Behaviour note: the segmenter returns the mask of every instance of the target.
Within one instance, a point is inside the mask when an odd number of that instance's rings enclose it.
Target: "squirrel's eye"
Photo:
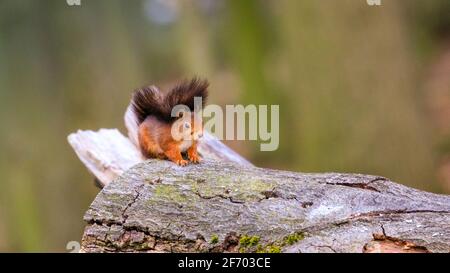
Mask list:
[[[188,129],[191,127],[190,124],[191,123],[185,122],[184,125],[185,128]]]

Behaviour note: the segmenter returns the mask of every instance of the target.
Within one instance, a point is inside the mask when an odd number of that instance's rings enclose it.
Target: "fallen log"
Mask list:
[[[135,252],[139,251],[158,252],[450,252],[450,197],[415,190],[392,182],[382,177],[350,174],[305,174],[241,166],[234,164],[210,161],[181,168],[168,161],[150,160],[133,167],[102,190],[90,207],[85,216],[87,225],[82,241],[82,250],[88,252]]]
[[[209,134],[200,146],[200,152],[206,160],[200,164],[180,167],[168,161],[154,160],[144,161],[136,145],[136,125],[128,110],[125,116],[129,139],[116,130],[80,131],[69,136],[70,143],[81,160],[103,188],[86,213],[84,219],[87,224],[82,240],[82,251],[87,252],[450,252],[450,196],[428,193],[400,185],[382,177],[357,174],[340,174],[336,173],[308,174],[257,168]]]

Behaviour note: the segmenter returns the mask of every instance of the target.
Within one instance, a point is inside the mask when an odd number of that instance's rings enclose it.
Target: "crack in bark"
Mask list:
[[[374,240],[372,240],[363,246],[363,252],[366,253],[427,253],[431,253],[426,247],[418,245],[410,241],[386,235],[386,233],[383,225],[381,223],[382,234],[378,234],[376,233],[372,234]]]
[[[278,192],[275,191],[275,187],[274,189],[266,191],[262,191],[261,194],[265,197],[259,200],[260,201],[267,199],[274,198],[279,198],[281,197]]]
[[[383,224],[381,222],[380,226],[381,226],[382,233],[385,237],[386,235],[387,237],[385,229]]]
[[[228,200],[232,203],[240,204],[244,204],[246,202],[244,201],[238,200],[234,200],[233,197],[230,196],[226,196],[222,194],[217,194],[210,196],[205,196],[201,194],[197,191],[193,191],[194,194],[203,199],[205,199],[207,200],[215,198],[219,198],[223,199]]]
[[[388,179],[384,177],[379,176],[375,178],[367,183],[368,184],[369,184],[379,181],[389,181]]]
[[[87,220],[87,224],[90,225],[92,225],[97,224],[97,225],[110,227],[113,225],[120,225],[120,226],[124,223],[120,221],[116,221],[112,219],[96,219],[92,218],[92,219]]]
[[[355,214],[350,216],[349,219],[359,218],[368,217],[374,217],[386,215],[399,214],[404,214],[423,213],[443,213],[445,214],[450,213],[450,211],[427,210],[426,210],[386,210],[382,211],[371,211],[371,212]]]
[[[311,245],[312,247],[319,248],[326,248],[330,249],[333,253],[337,253],[337,252],[333,247],[326,245]]]
[[[336,183],[326,182],[327,185],[344,186],[355,188],[357,188],[374,191],[376,192],[380,192],[379,190],[369,185],[369,183],[354,183],[338,182]]]
[[[363,189],[372,191],[379,192],[380,194],[381,191],[374,187],[369,185],[375,182],[382,181],[387,181],[389,180],[383,177],[377,177],[366,183],[358,183],[342,182],[338,182],[334,183],[330,182],[326,182],[325,184],[330,185],[345,186],[350,187]]]
[[[95,241],[94,245],[97,247],[100,246],[103,251],[112,251],[110,250],[127,252],[132,251],[148,251],[177,252],[181,251],[190,252],[197,251],[203,249],[209,249],[204,240],[196,240],[186,239],[182,234],[178,235],[176,239],[165,238],[155,233],[151,233],[147,230],[143,230],[141,227],[129,226],[125,226],[121,223],[115,224],[122,230],[118,240],[111,240],[109,237],[111,230],[111,224],[102,222],[99,219],[88,223],[87,229],[95,225],[109,227],[108,231],[104,234],[103,238],[94,235],[93,237],[88,234],[84,234],[82,248],[87,249],[94,249],[89,242]],[[143,239],[138,242],[131,241],[133,231],[134,233],[143,233]],[[140,244],[140,249],[135,247]],[[153,245],[145,245],[150,243]]]
[[[127,211],[138,199],[145,184],[140,184],[135,191],[135,193],[136,193],[131,202],[129,202],[122,212],[121,214],[122,218],[122,224],[124,224],[129,216],[127,213]]]

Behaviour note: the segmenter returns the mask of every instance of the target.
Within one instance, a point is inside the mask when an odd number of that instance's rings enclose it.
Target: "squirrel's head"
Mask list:
[[[172,126],[172,136],[175,140],[179,141],[184,140],[191,140],[196,141],[200,139],[203,135],[203,127],[201,114],[196,112],[184,112],[179,119],[174,122]]]

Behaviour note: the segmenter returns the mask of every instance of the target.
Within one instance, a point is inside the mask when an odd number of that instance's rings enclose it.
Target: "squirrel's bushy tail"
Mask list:
[[[159,117],[164,115],[161,107],[163,99],[161,94],[159,90],[154,86],[149,86],[136,90],[133,95],[131,101],[132,109],[136,117],[138,124],[140,124],[145,120],[147,116],[153,115]]]
[[[203,107],[208,95],[207,89],[209,85],[208,81],[195,78],[189,81],[184,81],[173,88],[165,96],[154,86],[145,87],[137,90],[134,92],[131,103],[133,111],[137,119],[139,125],[149,116],[154,116],[160,119],[169,122],[177,118],[170,115],[173,107],[180,104],[188,106],[191,111],[194,111],[194,97],[201,97],[202,99]]]

